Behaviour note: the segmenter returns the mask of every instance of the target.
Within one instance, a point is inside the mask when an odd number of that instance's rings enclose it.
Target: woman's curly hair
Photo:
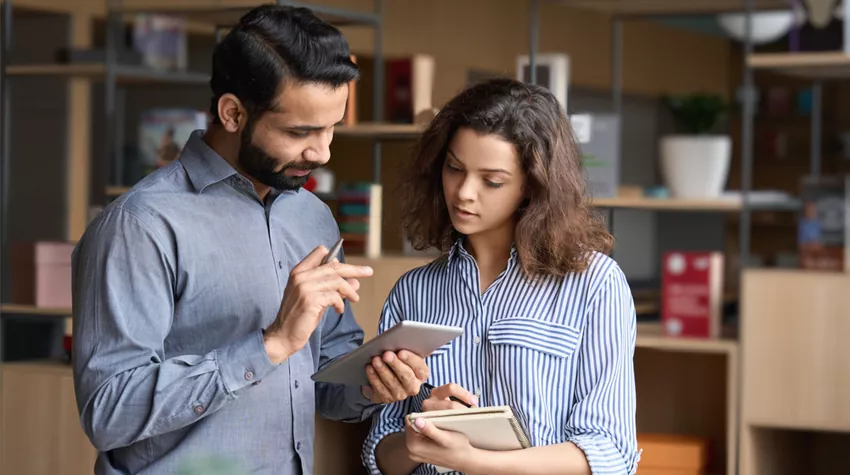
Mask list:
[[[522,269],[528,275],[561,275],[586,269],[593,252],[611,253],[613,238],[604,225],[591,211],[585,192],[586,183],[579,150],[563,108],[555,97],[546,88],[506,78],[497,78],[469,87],[446,104],[431,122],[418,141],[410,165],[405,167],[399,190],[403,214],[402,225],[413,247],[419,250],[433,247],[446,252],[460,235],[452,226],[444,196],[442,184],[442,171],[448,148],[458,128],[466,127],[480,134],[495,134],[515,146],[527,179],[526,187],[528,199],[519,212],[514,239]]]

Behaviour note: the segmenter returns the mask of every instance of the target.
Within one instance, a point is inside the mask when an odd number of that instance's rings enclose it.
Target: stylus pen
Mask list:
[[[463,405],[468,408],[471,408],[471,405],[454,396],[450,396],[449,399],[453,401],[457,402]],[[432,391],[436,388],[434,386],[428,383],[423,383],[423,386],[430,391]]]

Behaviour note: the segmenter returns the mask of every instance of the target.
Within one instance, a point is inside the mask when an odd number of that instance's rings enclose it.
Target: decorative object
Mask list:
[[[547,88],[551,91],[566,110],[568,110],[568,98],[570,79],[570,57],[563,53],[543,53],[535,55],[536,84]],[[516,79],[527,83],[531,83],[530,59],[528,55],[519,55],[516,59]]]
[[[665,98],[665,102],[672,113],[680,133],[661,137],[660,142],[661,165],[663,177],[672,197],[686,199],[712,199],[720,197],[727,179],[731,160],[731,138],[725,134],[716,134],[714,131],[721,116],[727,110],[727,106],[721,97],[709,94],[695,94],[691,95]]]
[[[763,44],[770,43],[779,39],[788,33],[795,25],[799,25],[805,22],[805,12],[798,10],[787,10],[765,11],[754,13],[752,17],[752,30],[751,39],[753,44]],[[735,12],[718,15],[717,20],[719,24],[727,34],[735,40],[741,42],[746,40],[746,13]]]

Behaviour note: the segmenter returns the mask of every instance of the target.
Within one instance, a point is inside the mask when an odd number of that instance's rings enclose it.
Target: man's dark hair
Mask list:
[[[229,93],[234,94],[246,108],[250,118],[254,119],[275,106],[274,102],[283,81],[292,79],[301,82],[326,84],[337,87],[359,78],[359,68],[351,61],[349,46],[346,39],[338,29],[317,17],[310,9],[271,5],[264,5],[253,9],[242,17],[239,22],[216,47],[213,56],[210,85],[213,93],[210,110],[214,123],[221,123],[218,113],[218,102],[222,95]]]

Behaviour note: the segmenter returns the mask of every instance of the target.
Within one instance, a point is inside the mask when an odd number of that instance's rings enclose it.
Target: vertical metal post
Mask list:
[[[843,32],[843,36],[844,54],[850,54],[850,1],[844,0],[842,3],[842,10]]]
[[[115,184],[119,183],[114,166],[109,165],[119,158],[113,153],[117,142],[115,137],[116,125],[116,110],[115,103],[117,75],[117,51],[120,38],[117,29],[120,25],[121,19],[115,12],[116,8],[120,8],[120,0],[108,0],[105,31],[105,80],[104,84],[105,132],[104,136],[105,144],[104,150],[106,170],[105,177],[108,184]]]
[[[811,137],[811,149],[810,174],[814,177],[819,177],[821,170],[821,148],[822,100],[822,82],[819,79],[812,84]]]
[[[7,67],[10,61],[13,21],[12,0],[3,0],[2,9],[2,32],[0,36],[0,86],[0,112],[2,116],[0,123],[0,302],[5,302],[9,294],[10,285],[9,242],[9,224],[10,176],[11,146],[10,142],[11,134],[11,109],[10,105],[11,99],[10,82],[7,73]],[[2,358],[4,352],[0,351],[0,358]]]
[[[373,95],[373,114],[375,123],[381,123],[384,119],[384,67],[383,48],[382,44],[383,38],[383,0],[375,0],[375,10],[378,21],[374,28],[374,53],[375,57],[374,64]],[[380,184],[381,176],[382,145],[380,137],[373,137],[373,183]]]
[[[750,254],[750,221],[749,194],[751,186],[752,176],[753,146],[753,125],[755,110],[755,97],[753,73],[747,62],[748,58],[753,52],[752,35],[753,28],[752,21],[752,16],[754,9],[754,0],[745,0],[745,30],[743,64],[743,106],[741,152],[741,181],[740,185],[742,198],[742,202],[739,235],[740,257],[740,269],[742,270],[749,266]]]
[[[539,31],[540,27],[539,23],[540,11],[539,0],[531,0],[529,34],[529,83],[533,84],[537,84],[536,55],[539,49]]]
[[[615,114],[620,115],[622,111],[622,18],[614,16],[612,27],[612,61],[611,68],[612,100],[612,108]]]

